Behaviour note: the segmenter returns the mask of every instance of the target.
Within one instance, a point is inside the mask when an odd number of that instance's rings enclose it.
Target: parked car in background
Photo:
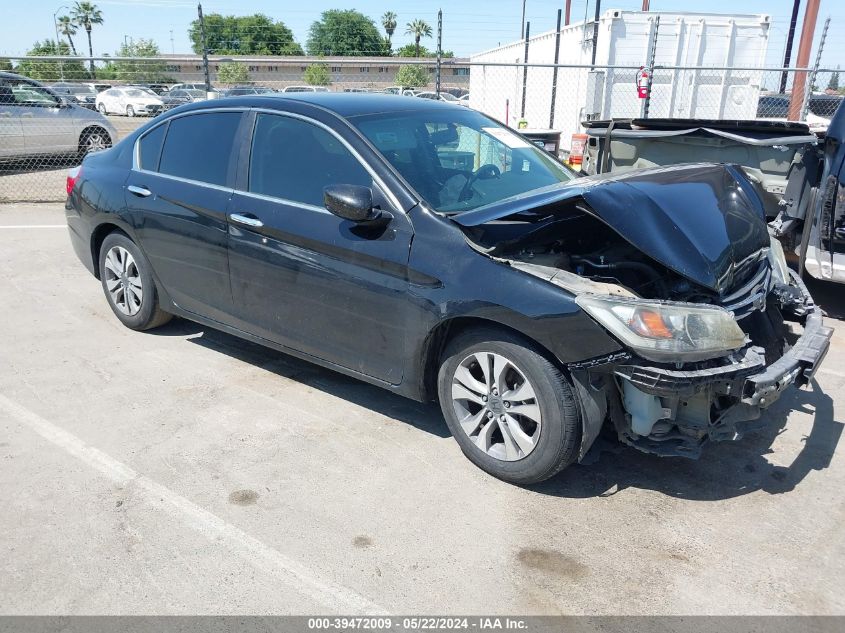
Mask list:
[[[416,97],[425,99],[436,100],[453,103],[458,103],[458,98],[451,94],[447,92],[441,92],[439,95],[435,92],[428,91],[424,92],[417,92]]]
[[[757,118],[769,118],[784,119],[788,117],[791,95],[779,94],[764,94],[758,99]],[[809,98],[808,111],[817,116],[828,120],[832,118],[843,99],[843,95],[814,94]]]
[[[324,86],[288,86],[284,88],[279,92],[286,93],[309,92],[327,92],[330,90]]]
[[[117,139],[117,132],[111,123],[99,113],[79,106],[54,93],[38,82],[14,73],[0,72],[0,158],[5,160],[47,156],[83,156],[90,152],[111,147]]]
[[[148,115],[153,116],[161,112],[165,108],[162,99],[150,90],[139,87],[114,87],[96,95],[96,109],[102,114],[121,114],[130,117],[141,115]]]
[[[199,83],[177,83],[170,86],[169,90],[187,89],[190,90],[202,90],[204,93],[206,90],[206,85],[203,81]],[[212,86],[212,92],[217,91],[217,89]]]
[[[270,88],[262,86],[246,85],[240,85],[224,90],[221,96],[226,97],[231,97],[270,94],[276,94],[274,90]]]
[[[71,83],[61,82],[50,85],[49,87],[54,93],[63,97],[69,102],[89,109],[94,110],[96,106],[96,101],[97,91],[91,84],[79,83]]]
[[[471,94],[467,93],[462,96],[458,98],[458,104],[460,105],[469,106],[470,95]]]
[[[807,385],[827,352],[832,334],[798,275],[788,270],[780,245],[767,233],[762,199],[743,171],[733,165],[700,163],[585,179],[514,131],[474,110],[424,99],[397,99],[391,95],[308,94],[277,98],[255,96],[187,105],[130,134],[116,149],[90,156],[68,177],[66,215],[74,252],[99,281],[111,310],[126,327],[143,331],[163,324],[174,314],[334,369],[419,401],[438,401],[452,435],[470,461],[497,477],[521,485],[545,480],[584,456],[606,423],[625,444],[656,455],[697,458],[708,441],[736,439],[768,421],[760,416],[791,385]]]
[[[160,96],[165,109],[171,109],[180,105],[197,101],[201,101],[206,99],[207,95],[204,90],[188,89],[174,89]]]
[[[403,96],[416,97],[421,91],[413,89],[404,89],[401,93]]]

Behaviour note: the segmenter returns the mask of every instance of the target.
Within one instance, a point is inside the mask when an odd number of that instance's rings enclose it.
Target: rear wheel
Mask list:
[[[99,268],[101,281],[106,297],[113,312],[124,325],[135,330],[148,330],[162,325],[171,319],[171,315],[160,308],[158,294],[147,259],[134,243],[124,233],[111,233],[104,240],[100,251]]]
[[[459,335],[445,349],[438,377],[438,389],[441,408],[450,430],[466,456],[480,468],[500,479],[522,485],[540,482],[551,477],[576,460],[581,434],[581,421],[575,397],[567,377],[529,341],[505,331],[483,329]]]
[[[81,159],[89,153],[109,148],[112,146],[112,140],[108,132],[100,128],[91,128],[84,131],[80,138],[78,153]]]

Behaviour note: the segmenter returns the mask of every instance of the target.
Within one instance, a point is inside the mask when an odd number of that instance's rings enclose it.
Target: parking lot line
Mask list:
[[[59,224],[55,225],[0,225],[0,229],[46,229],[67,228],[67,224]]]
[[[0,412],[31,429],[48,441],[98,471],[119,486],[130,486],[142,496],[145,502],[180,517],[184,522],[211,540],[222,541],[249,560],[264,569],[273,573],[297,590],[341,613],[385,614],[387,611],[351,589],[318,579],[312,571],[221,518],[131,468],[21,405],[0,394]]]

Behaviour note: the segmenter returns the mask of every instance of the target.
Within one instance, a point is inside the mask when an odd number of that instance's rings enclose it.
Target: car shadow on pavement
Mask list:
[[[845,319],[845,294],[843,291],[842,284],[828,281],[817,280],[805,274],[804,279],[810,293],[814,300],[823,310],[826,316],[841,320]]]
[[[264,370],[320,391],[404,423],[441,438],[449,438],[450,434],[437,405],[419,403],[350,377],[283,353],[183,319],[175,319],[168,324],[149,332],[161,336],[188,336],[190,342],[221,353]]]
[[[550,481],[531,487],[536,493],[570,498],[608,497],[630,488],[651,490],[682,499],[709,501],[733,498],[757,491],[778,494],[791,491],[812,471],[822,470],[828,467],[842,435],[844,423],[834,420],[833,400],[824,392],[816,381],[803,390],[791,389],[763,416],[768,425],[736,441],[707,443],[699,460],[648,455],[620,443],[613,437],[600,437],[587,457],[595,463],[571,467]],[[789,412],[793,409],[812,416],[813,425],[809,435],[802,437],[800,451],[788,466],[776,466],[766,457],[775,453],[774,442],[785,429]]]

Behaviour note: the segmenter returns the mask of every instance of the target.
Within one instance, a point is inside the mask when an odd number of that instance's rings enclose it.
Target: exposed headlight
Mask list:
[[[644,358],[660,362],[681,362],[701,360],[717,357],[743,346],[747,338],[737,324],[731,312],[715,306],[702,307],[694,304],[652,301],[609,296],[579,295],[575,300],[584,310],[619,339]]]
[[[771,236],[768,258],[772,271],[773,280],[777,283],[788,284],[790,279],[788,266],[782,246],[779,240]]]

